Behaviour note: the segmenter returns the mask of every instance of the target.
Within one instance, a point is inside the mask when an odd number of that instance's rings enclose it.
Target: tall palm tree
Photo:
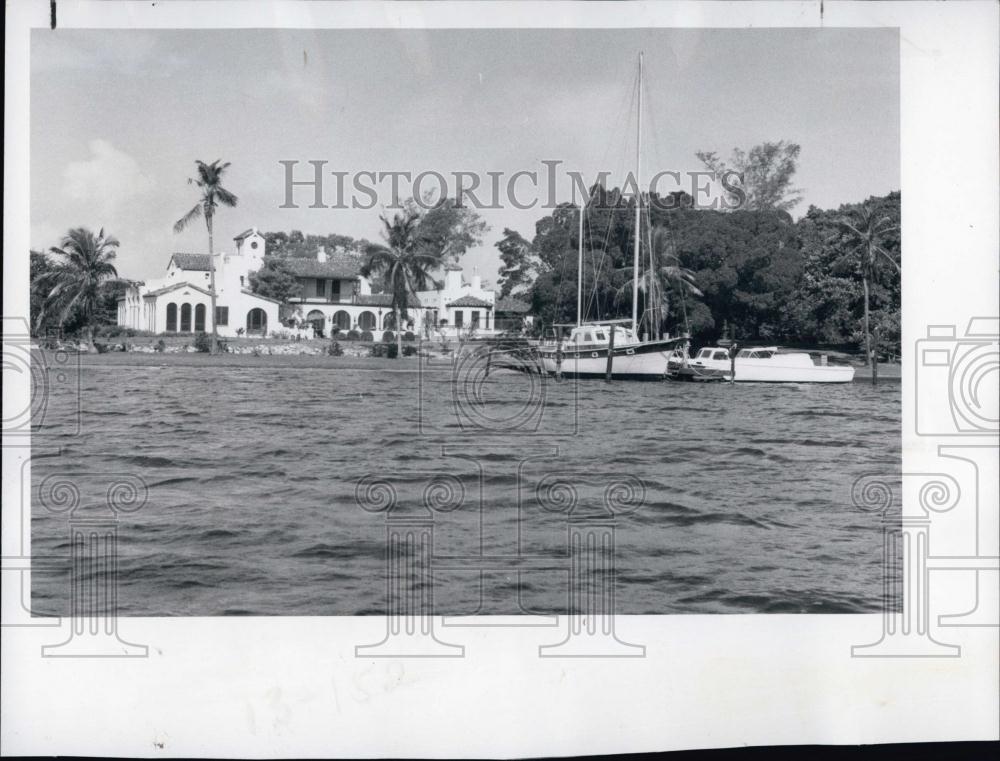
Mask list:
[[[402,334],[403,320],[406,316],[410,295],[427,288],[429,283],[436,283],[430,272],[444,264],[442,254],[431,249],[429,242],[419,233],[420,214],[406,210],[403,214],[396,214],[391,221],[384,216],[379,216],[385,228],[382,233],[385,244],[371,244],[366,247],[367,260],[362,271],[364,275],[378,274],[382,276],[385,286],[392,295],[391,307],[395,316],[397,347],[397,358],[402,357]]]
[[[850,216],[837,220],[853,247],[849,251],[849,255],[858,257],[863,284],[864,304],[865,360],[870,364],[877,361],[873,354],[870,325],[870,284],[877,279],[879,272],[879,264],[888,262],[901,274],[900,264],[881,246],[881,239],[885,234],[898,228],[888,216],[881,216],[866,202]]]
[[[118,281],[118,275],[113,262],[120,242],[112,236],[106,235],[103,228],[95,235],[91,230],[81,227],[69,230],[58,247],[52,247],[49,252],[56,258],[51,267],[37,278],[35,285],[47,292],[38,315],[36,327],[41,325],[48,316],[55,315],[61,328],[70,315],[77,315],[83,321],[88,348],[95,351],[94,336],[95,322],[100,313],[102,297],[107,285]]]
[[[192,222],[203,215],[208,233],[210,274],[211,310],[212,333],[211,338],[211,354],[217,353],[216,298],[213,235],[213,220],[217,206],[235,207],[239,199],[222,185],[223,176],[230,163],[215,159],[210,165],[196,159],[197,178],[189,178],[188,183],[198,186],[201,196],[199,202],[174,224],[174,232],[179,233]]]

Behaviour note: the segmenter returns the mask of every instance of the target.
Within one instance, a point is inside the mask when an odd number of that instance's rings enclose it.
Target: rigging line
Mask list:
[[[623,115],[631,112],[631,104],[627,112],[624,107],[626,102],[630,99],[634,102],[635,94],[635,87],[634,82],[636,74],[633,74],[631,78],[632,82],[631,86],[626,90],[624,86],[621,89],[622,94],[619,103],[617,104],[615,120],[611,127],[604,154],[601,161],[602,164],[606,163],[612,147],[616,142],[615,137],[618,133],[621,120]],[[620,74],[618,80],[624,79]]]
[[[659,152],[659,132],[655,117],[655,110],[653,107],[654,102],[651,95],[652,90],[649,84],[649,74],[647,74],[643,85],[644,96],[648,105],[646,109],[647,119],[650,129],[650,135],[652,139],[646,142],[652,142],[654,157],[659,167],[664,168],[663,158]]]
[[[596,255],[592,245],[590,249],[592,265],[595,271],[595,277],[588,301],[588,312],[592,307],[600,320],[601,316],[598,283],[606,265],[610,271],[614,263],[608,252],[611,236],[614,229],[617,217],[622,211],[620,196],[615,198],[615,204],[613,208],[607,209],[608,213],[607,225],[604,234],[604,238],[600,251],[603,255],[599,267],[596,263]],[[631,115],[636,109],[637,87],[638,72],[632,78],[632,85],[628,90],[629,108],[627,112],[622,111],[627,117],[625,121],[626,127],[625,140],[621,141],[621,150],[616,168],[616,174],[611,176],[625,177],[625,162],[630,146],[628,124],[632,122]],[[589,227],[592,244],[593,240],[593,224],[588,217],[587,223]],[[615,131],[621,121],[620,117],[615,123]],[[605,193],[611,189],[602,184]]]

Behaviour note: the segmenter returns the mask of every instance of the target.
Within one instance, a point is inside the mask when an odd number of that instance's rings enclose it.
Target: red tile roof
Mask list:
[[[448,307],[469,307],[492,308],[492,305],[488,302],[469,295],[460,298],[445,305]]]
[[[170,261],[175,262],[178,267],[183,270],[208,271],[211,269],[211,257],[207,254],[183,253],[173,253]]]
[[[204,294],[210,296],[211,292],[208,290],[188,282],[178,282],[144,294],[144,298],[155,297],[173,290],[186,287],[191,288]]]
[[[342,253],[333,253],[326,262],[320,262],[316,259],[295,257],[284,258],[283,260],[294,275],[301,277],[339,279],[357,279],[360,275],[360,271],[363,263],[360,257]]]

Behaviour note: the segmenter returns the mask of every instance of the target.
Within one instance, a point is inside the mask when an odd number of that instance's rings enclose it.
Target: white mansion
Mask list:
[[[362,257],[342,250],[329,254],[320,246],[314,258],[292,257],[284,260],[300,283],[300,296],[292,300],[293,314],[279,315],[280,302],[252,293],[248,276],[262,267],[266,244],[255,227],[235,237],[236,252],[214,254],[217,299],[216,314],[218,333],[223,336],[264,336],[285,330],[305,330],[307,335],[328,336],[334,329],[368,331],[378,340],[384,331],[396,329],[390,294],[372,294],[370,281],[361,274]],[[165,277],[132,284],[118,304],[118,325],[157,333],[183,333],[211,331],[210,257],[206,254],[174,253],[168,262]],[[404,329],[429,337],[465,335],[490,336],[523,323],[528,306],[512,298],[497,301],[495,291],[484,289],[477,273],[469,283],[463,281],[461,267],[446,266],[441,289],[420,292],[411,302]]]

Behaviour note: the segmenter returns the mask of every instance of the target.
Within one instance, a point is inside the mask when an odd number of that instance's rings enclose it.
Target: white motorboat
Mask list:
[[[855,370],[849,366],[833,366],[825,364],[824,358],[818,364],[809,353],[772,347],[743,348],[739,350],[734,361],[726,347],[704,347],[688,363],[695,370],[713,371],[728,376],[732,371],[735,382],[814,383],[845,383],[853,381]]]
[[[612,380],[663,380],[666,375],[669,357],[687,339],[679,338],[640,342],[633,329],[620,321],[586,322],[573,327],[567,339],[543,344],[537,348],[538,355],[546,372],[570,378],[605,378],[608,368],[608,352],[612,351]],[[610,342],[614,330],[614,346]]]

